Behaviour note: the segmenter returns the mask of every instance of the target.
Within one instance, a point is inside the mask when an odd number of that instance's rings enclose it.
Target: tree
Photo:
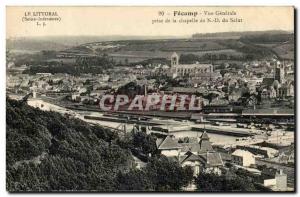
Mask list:
[[[133,160],[129,151],[136,146],[142,151],[146,153],[152,153],[156,151],[155,141],[152,136],[140,132],[132,134],[123,140],[110,130],[97,126],[93,126],[79,119],[70,118],[54,112],[47,112],[25,105],[19,105],[20,102],[7,99],[7,114],[6,118],[7,130],[7,172],[7,190],[12,192],[31,191],[68,191],[72,190],[81,191],[114,191],[118,190],[169,191],[178,191],[189,183],[193,178],[193,173],[191,168],[186,167],[182,168],[178,163],[178,161],[157,155],[149,161],[146,167],[140,170],[131,169]]]
[[[144,93],[144,88],[136,83],[137,82],[130,82],[126,84],[125,85],[118,88],[117,93],[118,94],[123,94],[127,95],[130,99],[134,98],[137,95],[143,95]]]
[[[211,93],[203,94],[202,93],[203,98],[208,99],[209,103],[211,103],[213,99],[217,98],[219,95],[215,93],[209,92]]]
[[[148,178],[147,173],[142,170],[134,169],[136,170],[132,170],[128,173],[122,173],[120,172],[117,177],[116,186],[117,190],[124,191],[152,191],[154,190],[154,186],[153,184]]]
[[[7,164],[7,190],[16,192],[19,191],[51,191],[82,190],[111,191],[115,190],[115,181],[118,171],[128,171],[131,167],[132,159],[127,149],[123,149],[116,143],[118,138],[114,133],[99,126],[94,127],[78,119],[69,118],[54,112],[47,112],[25,105],[18,105],[19,102],[7,99]]]
[[[128,65],[128,61],[129,62],[127,57],[125,60],[125,65]]]
[[[133,146],[140,149],[144,154],[150,154],[148,153],[154,154],[158,151],[157,150],[155,139],[154,137],[143,132],[135,132],[137,133],[133,133]]]
[[[197,188],[198,191],[209,192],[222,192],[243,191],[256,191],[256,189],[254,185],[250,179],[249,181],[249,177],[245,176],[240,176],[236,174],[233,174],[233,176],[229,177],[225,175],[219,175],[221,176],[211,173],[201,173],[196,179],[195,181]]]
[[[193,177],[193,172],[191,168],[190,167],[186,167],[182,168],[183,167],[179,166],[178,161],[173,160],[168,158],[164,156],[157,158],[153,158],[153,159],[146,167],[146,171],[149,179],[151,180],[155,187],[155,191],[177,191],[181,190],[182,187],[186,186],[192,181]]]

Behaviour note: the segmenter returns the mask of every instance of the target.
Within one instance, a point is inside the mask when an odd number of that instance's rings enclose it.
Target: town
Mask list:
[[[238,172],[252,180],[261,191],[293,191],[295,178],[295,143],[295,111],[294,107],[295,91],[295,67],[293,59],[283,58],[273,55],[262,58],[249,58],[235,63],[230,56],[219,54],[219,61],[211,54],[206,54],[206,60],[178,51],[168,51],[163,57],[133,62],[127,59],[117,62],[116,57],[102,52],[120,48],[124,43],[113,43],[92,43],[84,44],[71,50],[59,51],[43,51],[44,55],[50,56],[57,61],[38,62],[20,61],[12,54],[7,53],[7,97],[25,102],[30,106],[38,108],[44,111],[53,111],[69,117],[80,119],[92,125],[97,125],[115,132],[122,138],[132,132],[137,133],[141,132],[154,138],[156,148],[159,154],[175,160],[183,167],[188,166],[193,170],[194,177],[204,174],[222,175],[230,179],[232,172]],[[132,154],[135,161],[135,168],[143,170],[152,155],[133,150]],[[192,181],[182,190],[191,191],[196,189],[196,182]],[[142,98],[136,108],[130,107],[130,103],[137,101],[136,97]],[[76,66],[72,67],[64,63],[76,58]],[[83,53],[88,49],[92,49],[90,53]]]

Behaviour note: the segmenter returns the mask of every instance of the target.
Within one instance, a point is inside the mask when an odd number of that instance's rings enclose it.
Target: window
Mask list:
[[[199,175],[200,171],[200,166],[198,165],[196,165],[194,171],[195,175]]]

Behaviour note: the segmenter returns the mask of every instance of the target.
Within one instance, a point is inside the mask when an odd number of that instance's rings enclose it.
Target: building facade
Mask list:
[[[241,166],[248,167],[253,164],[255,164],[255,159],[254,155],[250,152],[245,150],[238,149],[236,150],[232,153],[232,159],[233,163],[235,163],[237,165]]]
[[[197,62],[194,64],[179,64],[179,58],[178,54],[174,52],[171,57],[171,70],[173,78],[178,77],[187,77],[200,80],[211,80],[216,77],[215,76],[212,64],[201,64]]]

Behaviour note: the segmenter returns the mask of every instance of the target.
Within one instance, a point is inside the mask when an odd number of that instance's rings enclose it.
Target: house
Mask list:
[[[288,191],[287,182],[287,174],[283,173],[283,170],[281,169],[280,168],[278,172],[278,169],[268,168],[270,169],[265,169],[262,171],[262,175],[263,185],[273,190],[274,191]]]
[[[181,166],[190,166],[193,170],[195,177],[201,172],[220,174],[221,172],[220,167],[224,166],[220,153],[216,152],[213,148],[206,132],[204,132],[199,140],[192,140],[188,142],[184,142],[180,143],[174,137],[168,136],[163,140],[159,138],[156,142],[156,144],[161,153],[162,154],[168,157],[173,157],[177,158]]]
[[[196,176],[200,174],[200,172],[212,173],[217,174],[221,174],[221,172],[220,168],[224,165],[220,154],[216,152],[212,151],[212,152],[207,151],[206,153],[196,154],[193,153],[189,151],[184,155],[180,157],[180,163],[182,167],[186,166],[190,166],[193,170],[194,174],[194,176]]]
[[[277,158],[278,158],[278,162],[281,163],[290,164],[294,164],[295,160],[295,155],[294,146],[292,145],[287,149],[281,149]]]
[[[266,158],[273,158],[277,156],[278,156],[279,151],[273,148],[268,147],[264,147],[255,145],[252,145],[240,146],[238,144],[237,148],[239,149],[246,150],[250,152],[255,155],[261,155],[265,157]]]
[[[50,73],[36,73],[37,76],[44,76],[44,77],[48,76],[52,76],[52,74]]]
[[[290,82],[286,84],[282,84],[279,88],[278,91],[278,95],[280,98],[291,97],[289,96],[294,96],[294,87],[293,82]]]
[[[235,102],[239,100],[244,94],[249,92],[249,88],[245,87],[241,87],[239,88],[233,88],[230,92],[228,96],[228,100],[231,101],[235,101]]]
[[[208,136],[206,132],[204,132],[200,138],[200,141],[197,143],[192,143],[188,146],[189,150],[179,157],[179,161],[182,166],[189,166],[193,169],[194,173],[195,177],[196,176],[201,172],[220,174],[221,173],[220,168],[224,165],[220,154],[214,150],[212,146]]]
[[[87,88],[85,87],[81,87],[78,92],[80,93],[78,94],[85,93],[87,92]]]
[[[254,155],[250,152],[245,150],[238,149],[236,150],[232,153],[232,162],[236,164],[236,165],[245,166],[243,167],[248,167],[253,164],[255,164],[255,159]]]
[[[168,136],[163,140],[159,139],[156,143],[157,143],[158,150],[160,150],[162,155],[164,155],[168,157],[178,157],[180,150],[182,147],[178,142],[173,136]]]
[[[105,94],[107,90],[94,90],[90,92],[90,96],[93,97],[99,98],[100,97]]]
[[[198,94],[196,93],[204,94],[208,94],[208,90],[205,88],[201,87],[197,88],[191,87],[171,87],[169,88],[168,88],[166,92],[168,93],[172,93],[187,94]]]
[[[71,95],[71,99],[72,101],[76,101],[80,102],[81,98],[80,97],[80,93],[72,93]]]
[[[258,78],[254,76],[253,78],[248,78],[246,79],[247,85],[248,88],[249,86],[249,92],[251,93],[255,93],[257,88],[258,87],[262,84],[263,78]]]
[[[193,171],[193,175],[196,176],[199,174],[200,174],[201,168],[203,163],[206,163],[206,161],[201,157],[197,155],[192,153],[193,152],[187,152],[185,155],[180,157],[180,162],[183,168],[185,166],[189,166],[191,167]]]

